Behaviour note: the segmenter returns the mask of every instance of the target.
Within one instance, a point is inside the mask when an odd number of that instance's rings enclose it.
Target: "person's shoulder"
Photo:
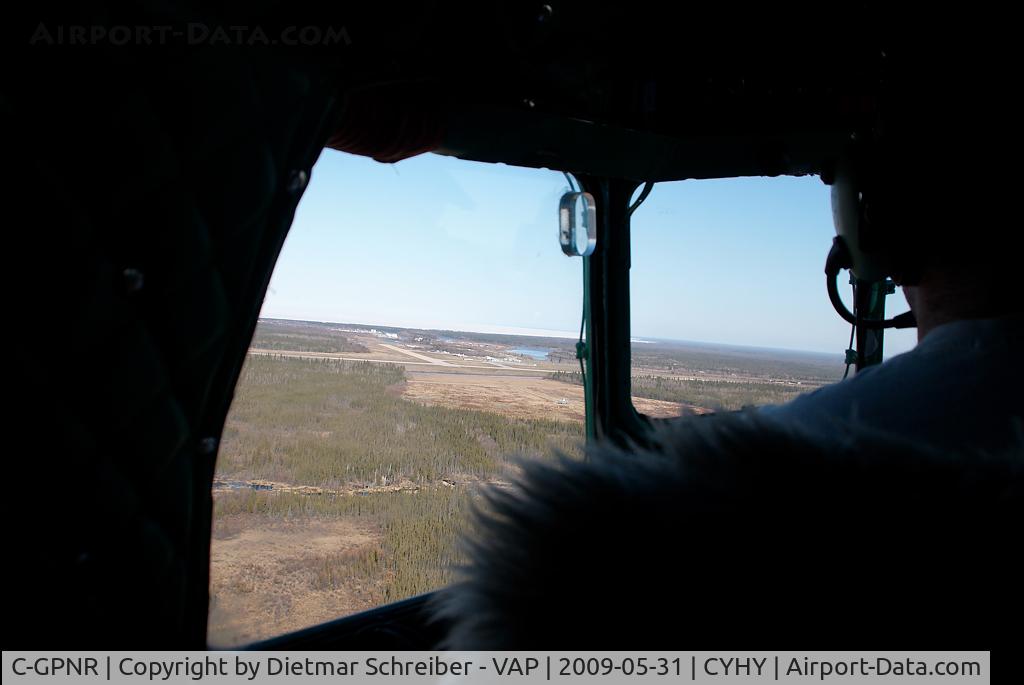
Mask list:
[[[1019,344],[1024,336],[1024,315],[1019,313],[1000,317],[977,319],[961,319],[942,324],[927,333],[915,349],[933,352],[949,353],[958,350],[974,350],[982,348],[993,350],[1003,349],[1012,344]]]
[[[888,395],[897,394],[932,377],[954,373],[962,365],[995,367],[1003,364],[1005,354],[1015,353],[1024,332],[1024,315],[1013,315],[999,318],[962,320],[946,323],[931,331],[912,349],[892,357],[879,364],[862,370],[850,378],[826,385],[796,398],[788,403],[765,408],[767,412],[807,410],[811,405],[831,406],[846,405],[853,400],[867,400],[877,393]]]
[[[802,417],[807,418],[815,414],[831,415],[848,418],[851,411],[855,409],[854,405],[870,404],[874,398],[889,395],[917,367],[921,366],[920,355],[915,349],[896,356],[882,364],[870,367],[849,378],[822,386],[782,404],[759,407],[758,411],[774,419]]]
[[[956,321],[935,328],[913,349],[860,372],[850,379],[824,386],[784,404],[760,408],[766,416],[797,424],[820,435],[832,434],[842,422],[883,429],[924,442],[941,445],[1002,445],[1011,440],[1020,417],[1020,398],[1021,372],[1016,356],[1021,343],[1021,316],[993,319]]]

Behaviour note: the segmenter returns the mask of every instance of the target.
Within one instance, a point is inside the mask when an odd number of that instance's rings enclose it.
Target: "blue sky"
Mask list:
[[[273,276],[262,313],[269,317],[465,330],[541,333],[578,331],[582,292],[581,260],[562,255],[557,238],[557,203],[568,184],[560,172],[470,162],[429,154],[390,165],[326,149],[316,165]],[[749,178],[658,184],[633,218],[631,296],[633,336],[841,353],[848,340],[849,328],[831,309],[825,292],[822,267],[833,234],[828,189],[816,178]],[[887,352],[900,352],[913,346],[913,331],[887,333]],[[907,309],[901,294],[889,299],[892,312]]]

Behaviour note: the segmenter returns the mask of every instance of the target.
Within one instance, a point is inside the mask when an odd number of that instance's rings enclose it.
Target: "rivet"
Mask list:
[[[287,186],[288,193],[296,193],[304,189],[308,181],[308,173],[304,170],[295,170],[291,172]]]
[[[122,277],[125,291],[131,294],[136,293],[142,290],[144,283],[144,275],[140,270],[133,268],[125,268],[122,274]]]

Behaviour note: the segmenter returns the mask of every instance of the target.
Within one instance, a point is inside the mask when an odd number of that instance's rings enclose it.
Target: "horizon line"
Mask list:
[[[580,334],[567,331],[508,326],[500,326],[485,324],[468,324],[474,326],[489,327],[495,330],[484,330],[457,327],[467,324],[457,324],[453,327],[435,328],[397,324],[363,323],[352,321],[333,321],[293,318],[277,316],[259,316],[257,320],[272,320],[333,325],[352,325],[368,327],[379,326],[379,327],[440,332],[471,333],[490,335],[505,335],[521,337],[553,338],[571,340],[577,340]],[[774,347],[707,341],[685,340],[652,336],[635,337],[631,335],[630,342],[634,344],[647,344],[660,342],[709,347],[722,347],[765,352],[774,352],[820,356],[832,356],[841,357],[841,354],[814,350]]]

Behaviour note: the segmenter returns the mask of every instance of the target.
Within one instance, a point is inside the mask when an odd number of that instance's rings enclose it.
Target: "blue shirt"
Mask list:
[[[760,412],[826,436],[834,433],[842,423],[894,433],[918,443],[940,449],[970,447],[996,452],[1024,446],[1024,316],[1017,315],[995,319],[961,320],[941,325],[928,332],[914,349],[861,372],[847,380],[818,389],[782,405],[763,407]]]

